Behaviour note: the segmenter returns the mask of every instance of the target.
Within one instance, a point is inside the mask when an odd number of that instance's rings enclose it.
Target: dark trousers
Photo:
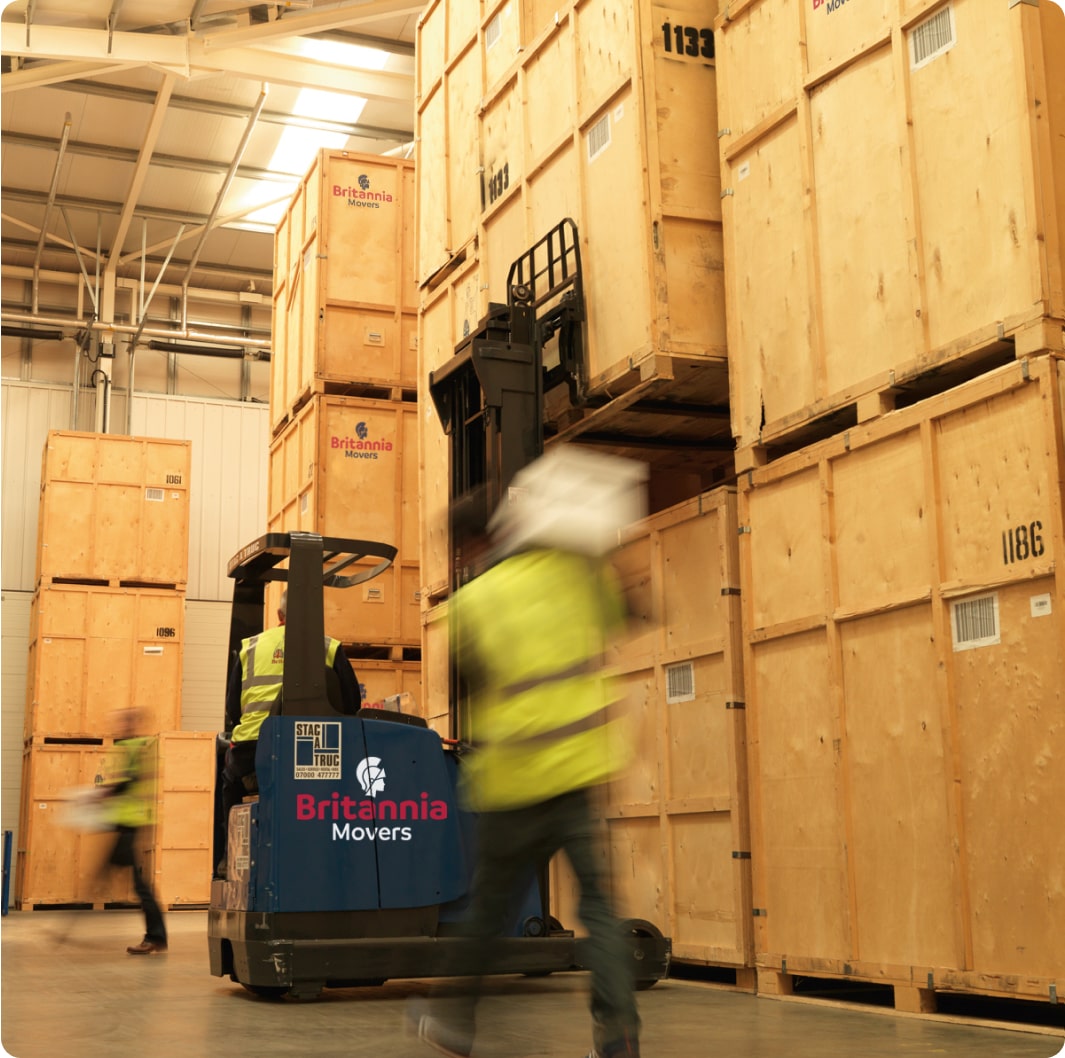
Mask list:
[[[604,853],[590,791],[584,788],[522,809],[482,813],[478,818],[478,858],[473,882],[471,908],[462,932],[477,942],[477,951],[491,952],[489,941],[510,930],[517,890],[527,884],[530,865],[545,864],[559,850],[565,851],[580,884],[579,917],[589,933],[588,961],[591,974],[591,1010],[593,1021],[593,1040],[598,1050],[630,1043],[631,1053],[637,1054],[639,1025],[629,953],[608,896]],[[480,986],[479,978],[468,982],[455,1008],[456,1028],[472,1036]]]
[[[134,828],[119,825],[116,829],[116,839],[107,863],[109,867],[128,868],[132,870],[135,891],[145,918],[145,940],[167,945],[167,935],[163,915],[152,888],[144,874],[136,846],[138,830]]]

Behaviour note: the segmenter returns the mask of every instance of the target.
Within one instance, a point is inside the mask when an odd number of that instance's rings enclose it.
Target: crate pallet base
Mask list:
[[[860,424],[874,420],[894,410],[946,392],[978,376],[1015,360],[1060,351],[1065,343],[1062,321],[1045,318],[1009,329],[999,328],[994,335],[982,335],[970,347],[960,351],[952,348],[933,360],[916,363],[906,370],[887,372],[859,386],[824,399],[798,413],[764,424],[757,441],[751,443],[737,442],[735,461],[737,474],[766,465],[774,459]]]
[[[366,382],[347,378],[341,379],[316,378],[312,385],[307,386],[292,403],[283,416],[274,426],[272,432],[273,437],[279,437],[298,414],[314,396],[344,396],[385,401],[415,403],[417,399],[417,392],[414,388],[398,385],[386,385],[380,382]]]
[[[678,466],[712,475],[722,467],[731,471],[733,447],[730,429],[727,360],[651,353],[640,361],[617,366],[611,377],[596,378],[590,385],[586,407],[572,407],[564,387],[557,388],[545,397],[545,417],[550,443],[574,441],[608,446],[619,451],[631,449],[654,466]],[[715,482],[708,477],[702,487],[708,487]]]
[[[722,965],[712,960],[706,961],[691,957],[678,957],[674,952],[670,960],[670,978],[698,981],[700,985],[710,986],[720,990],[753,993],[757,992],[757,981],[756,970],[752,967],[738,967],[734,965]]]
[[[1053,1014],[1062,1004],[1058,997],[1055,982],[1036,978],[1024,979],[1008,976],[993,978],[987,975],[954,971],[853,966],[836,973],[817,968],[805,972],[787,960],[780,960],[775,966],[761,965],[756,966],[757,992],[760,996],[801,998],[810,1001],[844,1001],[848,1003],[891,1008],[900,1013],[930,1014],[939,1012],[941,1003],[948,996],[964,996],[976,1000],[1021,1000],[1034,1014],[1044,1003],[1048,1013]]]
[[[21,911],[51,911],[68,910],[91,911],[120,910],[140,910],[139,902],[121,901],[103,901],[99,902],[83,901],[62,902],[50,901],[35,901],[31,899],[26,899],[15,902],[17,909]]]

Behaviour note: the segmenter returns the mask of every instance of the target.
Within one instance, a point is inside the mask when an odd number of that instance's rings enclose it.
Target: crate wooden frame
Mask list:
[[[892,407],[899,389],[934,373],[946,388],[1012,357],[1065,349],[1065,69],[1053,56],[1065,50],[1065,15],[1054,5],[968,0],[868,8],[795,0],[739,0],[717,19],[720,136],[727,266],[726,289],[733,431],[740,449],[810,443],[802,429],[816,419],[837,416],[831,434]],[[927,19],[949,12],[956,43],[937,58],[915,68],[910,51],[915,32]],[[760,462],[753,454],[738,463],[741,471]],[[990,82],[1000,87],[990,96],[978,88]]]
[[[43,450],[35,585],[62,579],[110,584],[153,584],[183,590],[188,579],[191,441],[50,430]]]
[[[273,344],[270,378],[270,421],[273,434],[280,432],[313,394],[348,394],[399,399],[415,390],[417,311],[418,304],[414,278],[414,163],[409,160],[335,150],[321,150],[311,166],[277,228],[274,259]]]
[[[185,592],[158,588],[125,588],[79,584],[53,584],[40,586],[31,601],[29,654],[24,736],[111,737],[114,710],[131,707],[139,710],[149,728],[174,728],[180,723],[184,643]]]
[[[657,10],[647,0],[616,10],[605,0],[572,0],[557,6],[534,0],[504,0],[484,5],[478,18],[462,0],[434,0],[419,19],[416,127],[418,187],[418,281],[427,295],[452,272],[475,261],[479,279],[463,319],[467,333],[484,316],[489,300],[506,302],[507,271],[512,261],[567,216],[577,221],[585,282],[589,392],[617,394],[659,372],[658,357],[690,358],[724,378],[726,365],[719,161],[706,115],[715,109],[713,59],[666,53]],[[717,4],[689,0],[672,13],[710,31]],[[421,375],[451,357],[454,343],[426,349],[420,336]],[[607,146],[589,160],[588,134],[602,120],[611,123]]]
[[[1060,715],[1065,674],[1063,519],[1065,369],[1060,357],[1012,363],[957,388],[751,471],[740,480],[740,547],[749,742],[756,959],[760,989],[786,991],[788,974],[849,977],[893,985],[902,1009],[931,1009],[936,990],[1047,999],[1065,971],[1057,939],[1065,925],[1065,864],[1051,810],[1064,796]],[[952,649],[951,605],[991,591],[1003,613],[1001,643],[989,651]],[[1041,551],[1010,559],[1006,538],[1021,521],[1038,527]]]

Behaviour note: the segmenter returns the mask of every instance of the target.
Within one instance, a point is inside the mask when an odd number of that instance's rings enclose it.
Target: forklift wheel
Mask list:
[[[263,999],[276,1000],[280,1000],[290,993],[290,988],[286,986],[252,985],[240,982],[243,988],[254,995]]]
[[[660,941],[664,936],[660,930],[651,922],[641,919],[627,919],[622,924],[626,937],[648,938]],[[639,966],[634,967],[634,988],[638,991],[646,990],[654,986],[660,978],[656,977],[639,977]],[[642,959],[642,953],[634,953],[637,959]]]

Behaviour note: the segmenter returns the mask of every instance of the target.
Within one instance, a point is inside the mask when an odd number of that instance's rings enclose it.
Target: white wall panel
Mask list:
[[[0,595],[0,639],[2,643],[0,685],[0,799],[0,829],[14,831],[13,849],[17,849],[26,688],[27,684],[31,593],[3,591]],[[13,894],[14,877],[11,881]]]
[[[4,382],[0,390],[0,429],[2,433],[2,501],[0,505],[0,564],[2,568],[2,586],[4,590],[31,591],[35,588],[36,552],[41,463],[47,434],[51,429],[71,429],[71,386],[43,386],[25,383]],[[89,422],[92,394],[88,391],[82,398],[79,422]]]
[[[221,731],[224,725],[224,706],[230,615],[230,604],[218,602],[196,601],[188,603],[186,609],[182,693],[182,731]]]

